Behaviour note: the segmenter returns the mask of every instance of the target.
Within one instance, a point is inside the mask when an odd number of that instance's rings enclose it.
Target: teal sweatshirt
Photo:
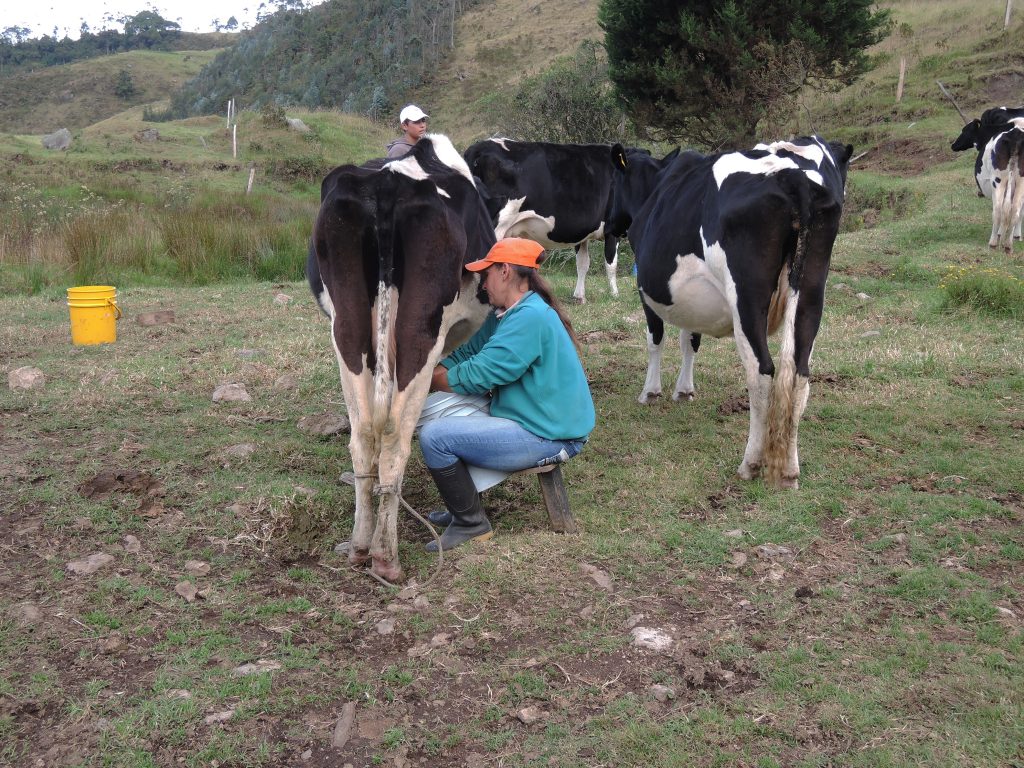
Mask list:
[[[553,440],[581,439],[589,435],[595,424],[595,410],[585,373],[573,343],[556,312],[536,293],[530,291],[500,318],[492,313],[473,337],[440,362],[447,370],[448,382],[453,391],[462,394],[492,393],[490,415],[513,420],[535,435]]]

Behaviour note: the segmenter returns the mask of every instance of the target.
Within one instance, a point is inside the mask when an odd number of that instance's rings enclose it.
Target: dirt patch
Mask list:
[[[855,166],[856,170],[864,170],[908,176],[916,176],[933,167],[936,163],[949,161],[950,155],[947,145],[908,138],[886,140],[867,148],[857,150],[858,154],[867,150],[867,154],[857,160]]]

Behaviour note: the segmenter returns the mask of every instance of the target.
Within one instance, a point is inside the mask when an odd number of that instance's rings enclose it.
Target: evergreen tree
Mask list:
[[[130,72],[126,69],[121,69],[118,74],[115,83],[114,91],[115,95],[124,100],[130,99],[136,92],[135,84]]]
[[[797,93],[806,85],[825,87],[849,84],[870,68],[866,49],[886,36],[891,26],[889,10],[873,10],[874,0],[727,0],[711,3],[700,0],[601,0],[599,16],[609,60],[609,72],[618,101],[641,129],[671,140],[688,139],[706,147],[743,148],[754,144],[759,120],[793,107]]]

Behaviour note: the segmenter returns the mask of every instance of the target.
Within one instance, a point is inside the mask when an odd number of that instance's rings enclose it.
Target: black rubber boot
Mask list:
[[[467,466],[460,460],[447,467],[429,470],[443,500],[453,519],[439,539],[442,550],[448,550],[474,540],[485,540],[491,538],[493,534],[491,525],[483,509],[481,500]],[[431,541],[426,546],[426,551],[435,552],[439,549],[437,541]]]
[[[441,527],[447,527],[452,523],[453,519],[452,514],[445,508],[432,510],[427,514],[427,520],[433,525]]]

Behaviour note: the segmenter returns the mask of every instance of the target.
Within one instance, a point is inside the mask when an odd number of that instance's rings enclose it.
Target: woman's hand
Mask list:
[[[447,370],[441,365],[437,365],[434,370],[431,378],[430,391],[453,392],[448,383]]]

